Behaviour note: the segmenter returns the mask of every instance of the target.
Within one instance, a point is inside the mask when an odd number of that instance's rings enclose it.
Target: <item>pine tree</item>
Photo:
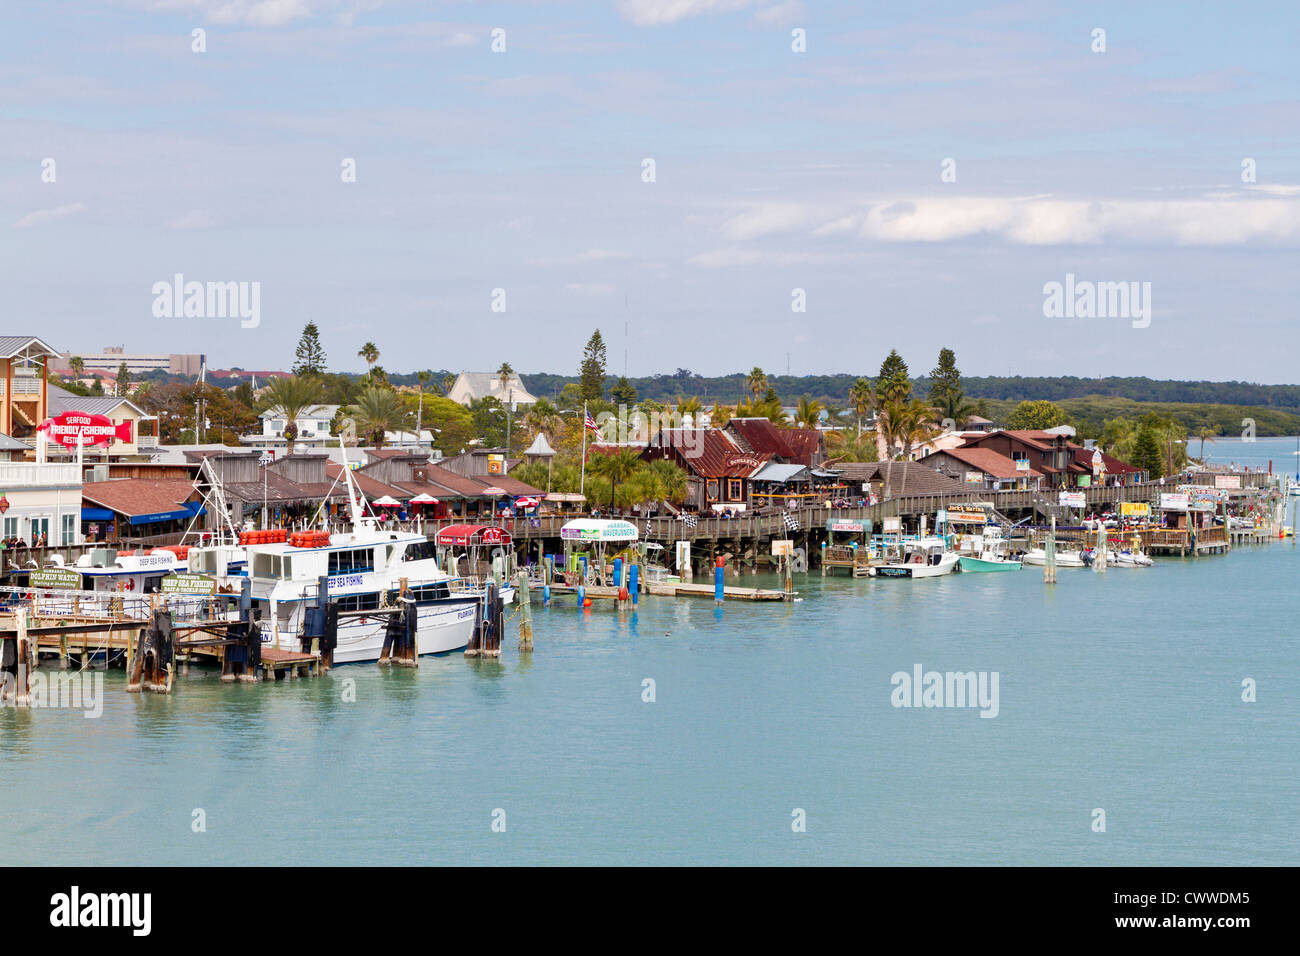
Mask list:
[[[637,402],[638,393],[635,387],[624,376],[619,378],[611,390],[611,397],[613,401],[621,405],[632,406]]]
[[[295,362],[291,370],[295,375],[318,374],[325,372],[326,357],[320,342],[318,326],[313,322],[309,322],[304,328],[295,352]]]
[[[961,375],[955,363],[955,354],[951,349],[944,347],[939,352],[938,363],[930,373],[931,384],[930,397],[931,404],[937,407],[943,407],[950,403],[952,396],[960,397],[962,392],[961,383]]]
[[[580,370],[579,390],[581,398],[587,401],[597,401],[603,399],[606,364],[606,347],[599,329],[593,332],[584,349]]]
[[[1155,435],[1149,427],[1143,426],[1139,431],[1134,445],[1133,458],[1133,465],[1149,473],[1149,477],[1152,481],[1163,476],[1164,472],[1162,455]]]
[[[908,401],[911,396],[910,374],[908,366],[896,350],[892,350],[881,365],[875,387],[879,402],[896,401]]]

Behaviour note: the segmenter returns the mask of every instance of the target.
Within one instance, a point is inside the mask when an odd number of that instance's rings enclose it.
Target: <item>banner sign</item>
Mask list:
[[[1188,510],[1188,496],[1184,493],[1160,493],[1160,506],[1161,510],[1172,511],[1184,511]]]
[[[166,575],[161,580],[161,591],[165,594],[187,594],[210,595],[215,592],[216,584],[215,578],[200,574],[183,572]]]
[[[987,523],[987,518],[985,512],[981,509],[972,509],[948,508],[946,512],[946,520],[950,523],[970,523],[983,524]]]
[[[66,590],[77,590],[81,588],[81,574],[74,570],[59,568],[45,568],[32,571],[29,577],[29,586],[37,588],[48,588]]]
[[[1236,490],[1241,488],[1241,480],[1239,475],[1215,475],[1215,487],[1218,489],[1229,489]]]
[[[1058,501],[1060,506],[1072,508],[1086,508],[1086,497],[1084,493],[1080,492],[1060,491]]]
[[[984,482],[984,473],[980,471],[966,471],[964,474],[964,483],[982,485]]]
[[[1150,505],[1146,502],[1121,502],[1119,505],[1119,512],[1122,517],[1146,517],[1150,515]]]
[[[1028,473],[1031,469],[1029,460],[1026,458],[1024,459],[1015,459],[1015,465],[1017,472],[1024,472]]]
[[[794,552],[794,543],[792,539],[773,539],[771,543],[771,553],[773,557],[786,556],[792,556]]]
[[[116,425],[107,416],[80,412],[65,412],[56,417],[45,420],[38,426],[38,430],[46,432],[49,439],[67,448],[75,448],[81,445],[96,445],[110,442],[115,439],[128,443],[132,441],[132,422],[126,421]]]

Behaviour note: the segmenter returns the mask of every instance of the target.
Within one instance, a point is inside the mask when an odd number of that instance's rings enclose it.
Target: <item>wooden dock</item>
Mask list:
[[[655,583],[648,585],[650,594],[663,596],[715,598],[715,590],[713,584],[699,583]],[[781,590],[742,587],[736,586],[723,586],[723,596],[725,600],[766,601],[782,601],[791,599],[794,595]]]

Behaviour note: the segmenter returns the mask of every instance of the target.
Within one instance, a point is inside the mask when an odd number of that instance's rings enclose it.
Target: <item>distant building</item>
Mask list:
[[[296,418],[297,435],[294,440],[295,449],[319,447],[329,444],[332,438],[331,425],[340,406],[322,404],[311,406]],[[240,436],[240,445],[276,448],[288,445],[284,433],[289,421],[277,409],[261,412],[260,418],[262,427],[262,432]]]
[[[477,373],[461,372],[457,377],[447,396],[453,401],[466,406],[477,400],[487,397],[493,397],[504,404],[531,405],[537,403],[537,398],[527,391],[518,374],[511,374],[504,386],[498,373]]]
[[[174,375],[197,376],[205,360],[205,355],[198,354],[127,353],[123,346],[105,348],[98,352],[67,352],[57,355],[50,368],[62,374],[70,372],[72,357],[80,357],[86,370],[101,369],[115,373],[123,363],[133,376],[151,372],[163,372]]]

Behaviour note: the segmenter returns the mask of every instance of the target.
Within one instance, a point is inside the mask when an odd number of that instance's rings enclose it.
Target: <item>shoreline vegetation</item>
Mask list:
[[[1038,430],[1066,425],[1119,459],[1144,467],[1154,476],[1172,473],[1218,439],[1278,437],[1300,434],[1300,385],[1159,380],[1143,377],[966,377],[960,372],[954,350],[939,347],[936,367],[915,376],[899,352],[891,349],[875,374],[781,375],[756,368],[723,376],[703,376],[684,368],[654,376],[622,377],[608,371],[606,343],[598,328],[584,344],[572,374],[518,373],[508,360],[510,347],[470,372],[487,373],[504,388],[511,376],[539,401],[508,414],[501,401],[490,395],[455,402],[450,396],[458,375],[445,369],[401,373],[386,371],[374,342],[354,343],[346,350],[346,361],[365,360],[366,373],[331,371],[317,326],[306,324],[293,356],[279,357],[292,371],[215,370],[201,383],[161,372],[132,376],[123,364],[116,372],[86,369],[80,357],[70,359],[71,372],[51,380],[83,395],[124,394],[159,420],[161,444],[213,443],[239,447],[240,437],[262,431],[259,416],[271,412],[292,422],[316,405],[337,406],[331,434],[356,432],[351,443],[383,445],[387,436],[408,435],[452,456],[473,446],[502,447],[517,455],[542,431],[558,452],[553,469],[579,465],[583,414],[671,412],[683,421],[707,421],[720,428],[732,417],[768,417],[778,426],[825,428],[830,457],[846,461],[910,458],[937,435],[985,418],[984,427]],[[295,427],[284,433],[292,453]]]

